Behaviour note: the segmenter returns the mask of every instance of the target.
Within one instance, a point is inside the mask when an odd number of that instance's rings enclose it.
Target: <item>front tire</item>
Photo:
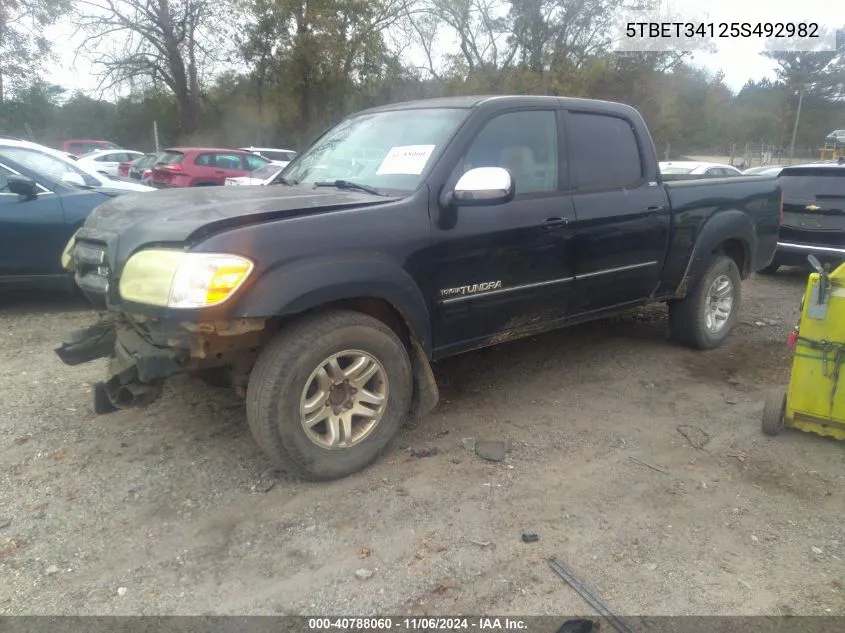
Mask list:
[[[737,322],[741,300],[741,279],[738,267],[732,259],[723,255],[713,255],[704,273],[685,298],[671,302],[669,306],[669,324],[672,337],[675,341],[687,346],[699,349],[712,349],[721,345],[726,339]]]
[[[399,432],[410,407],[412,391],[412,369],[408,352],[399,337],[385,324],[367,315],[350,311],[336,311],[308,317],[282,330],[261,353],[250,376],[247,392],[247,417],[252,434],[262,450],[277,464],[295,476],[310,480],[329,480],[341,478],[361,470],[377,459]]]

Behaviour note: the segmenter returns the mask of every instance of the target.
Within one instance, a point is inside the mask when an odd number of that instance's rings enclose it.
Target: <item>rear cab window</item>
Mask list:
[[[639,184],[643,178],[643,169],[638,140],[631,123],[625,119],[618,116],[592,113],[570,112],[568,116],[568,144],[570,148],[570,164],[575,186],[580,190],[605,190],[618,189]],[[614,160],[607,160],[612,155]]]
[[[156,164],[170,165],[181,164],[186,156],[182,152],[170,151],[166,151],[156,157]]]

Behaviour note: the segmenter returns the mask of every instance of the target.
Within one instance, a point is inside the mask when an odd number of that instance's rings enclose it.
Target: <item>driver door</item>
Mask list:
[[[525,109],[497,113],[483,123],[456,166],[447,186],[453,186],[461,174],[473,168],[495,166],[509,169],[515,184],[515,198],[509,202],[493,206],[465,206],[446,212],[442,210],[432,212],[433,225],[433,280],[434,344],[437,354],[448,354],[485,344],[502,335],[544,329],[566,317],[573,274],[570,225],[575,218],[572,197],[566,190],[559,114],[553,109]]]
[[[29,177],[0,162],[0,282],[25,281],[47,275],[61,274],[60,256],[68,238],[60,196],[40,186],[36,199],[26,200],[8,190],[7,182],[10,175]]]

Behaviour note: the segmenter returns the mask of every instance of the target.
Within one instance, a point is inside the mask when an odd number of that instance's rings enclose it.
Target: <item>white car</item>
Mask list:
[[[270,161],[272,164],[284,167],[296,156],[297,152],[288,149],[270,148],[244,147],[237,149],[258,155]]]
[[[782,170],[787,166],[783,165],[776,165],[774,166],[760,166],[747,169],[743,171],[743,175],[751,175],[763,177],[778,176]]]
[[[118,176],[118,170],[121,163],[134,161],[144,155],[144,153],[132,150],[121,150],[99,150],[88,153],[78,158],[78,164],[83,164],[94,170],[95,172],[114,177]]]
[[[270,163],[271,164],[255,169],[246,176],[238,177],[226,178],[223,185],[227,186],[260,185],[269,185],[273,180],[285,167]]]
[[[155,191],[154,188],[139,183],[113,179],[105,175],[98,173],[80,161],[68,158],[65,152],[27,141],[4,139],[0,139],[0,157],[5,156],[22,165],[31,167],[34,171],[39,172],[59,180],[106,191],[143,192]]]
[[[709,178],[720,177],[741,176],[742,172],[738,169],[730,165],[715,163],[692,161],[668,161],[659,163],[659,168],[662,176],[670,176],[672,180],[683,180],[685,175],[694,178]]]

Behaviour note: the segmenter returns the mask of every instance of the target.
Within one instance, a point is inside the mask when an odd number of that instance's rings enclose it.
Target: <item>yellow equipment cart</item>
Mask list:
[[[817,272],[809,276],[802,304],[798,326],[790,335],[789,346],[793,351],[793,362],[788,389],[780,389],[768,397],[763,411],[762,428],[768,435],[777,435],[785,426],[845,441],[845,317],[845,262],[829,273],[812,254],[808,259]]]

